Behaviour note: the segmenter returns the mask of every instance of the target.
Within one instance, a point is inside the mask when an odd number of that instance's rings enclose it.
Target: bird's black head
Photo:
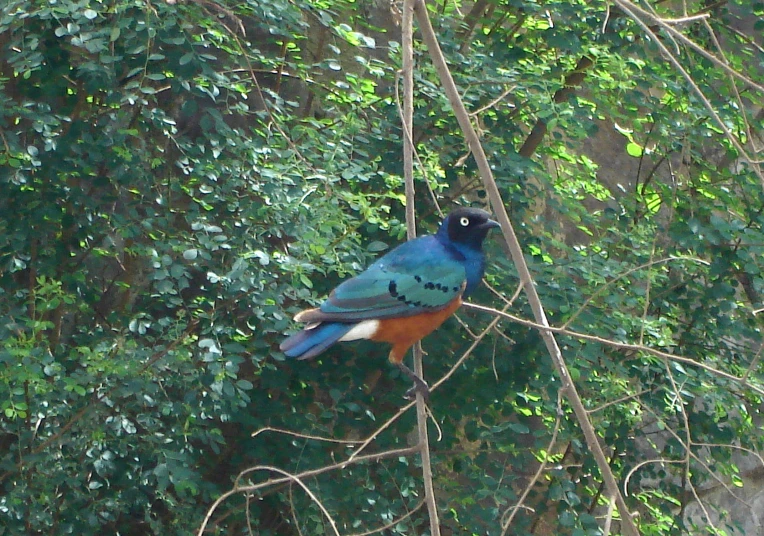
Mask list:
[[[449,241],[478,249],[482,248],[482,243],[490,229],[499,227],[498,223],[490,218],[490,214],[483,210],[475,208],[463,207],[454,210],[444,219],[438,232],[439,236],[445,236]]]

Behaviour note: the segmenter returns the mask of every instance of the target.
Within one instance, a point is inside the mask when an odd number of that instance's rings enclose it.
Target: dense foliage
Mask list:
[[[285,362],[278,348],[296,310],[319,301],[339,280],[360,270],[382,251],[404,239],[401,133],[395,85],[400,63],[399,13],[393,4],[310,0],[139,2],[132,0],[8,0],[0,9],[0,529],[3,534],[189,534],[198,529],[209,506],[250,466],[265,465],[296,473],[345,460],[354,446],[261,430],[266,427],[338,440],[361,441],[397,412],[409,384],[385,363],[386,350],[370,343],[345,344],[310,362]],[[753,159],[761,143],[763,66],[761,4],[740,0],[715,3],[685,2],[687,12],[657,2],[660,18],[708,15],[671,26],[721,61],[705,56],[652,19],[647,29],[607,2],[480,0],[474,4],[444,2],[430,5],[445,55],[480,132],[552,323],[569,331],[558,335],[566,359],[643,534],[693,533],[710,520],[696,514],[701,503],[719,534],[740,523],[701,491],[751,486],[739,453],[760,448],[764,370],[760,358],[764,227],[762,176]],[[502,319],[430,403],[443,437],[430,444],[443,534],[497,535],[541,459],[550,461],[511,523],[509,534],[602,534],[607,504],[599,474],[564,403],[558,417],[558,379],[534,327]],[[417,457],[400,457],[348,466],[304,480],[346,535],[389,525],[384,534],[425,534],[428,528]],[[417,46],[415,129],[419,228],[432,232],[439,218],[433,198],[444,208],[481,201],[483,187],[423,46]],[[297,486],[279,485],[254,498],[235,494],[214,511],[208,530],[214,534],[331,534],[318,505]],[[466,308],[425,341],[427,378],[444,375],[492,318]],[[514,269],[495,236],[489,243],[488,284],[472,300],[501,310],[518,285]],[[374,452],[411,445],[414,414],[409,411],[378,436],[369,449]],[[665,44],[698,87],[680,75],[658,44]],[[522,294],[507,311],[530,319]],[[260,482],[274,473],[255,471],[244,478]]]

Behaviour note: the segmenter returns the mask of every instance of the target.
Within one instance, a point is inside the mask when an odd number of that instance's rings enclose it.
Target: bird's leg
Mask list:
[[[405,394],[405,398],[410,399],[414,399],[417,392],[421,394],[426,402],[429,398],[430,390],[428,384],[413,371],[402,362],[396,364],[401,371],[412,380],[414,384]]]

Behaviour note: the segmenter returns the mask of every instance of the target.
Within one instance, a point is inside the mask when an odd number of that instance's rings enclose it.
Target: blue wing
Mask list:
[[[320,308],[303,312],[296,318],[301,321],[310,322],[334,321],[339,322],[355,322],[364,320],[408,316],[441,309],[463,293],[467,275],[464,264],[454,251],[448,249],[433,236],[426,236],[400,245],[357,276],[342,283],[334,290]]]

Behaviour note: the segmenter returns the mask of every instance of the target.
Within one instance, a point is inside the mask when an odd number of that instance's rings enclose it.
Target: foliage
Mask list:
[[[0,10],[0,410],[0,518],[5,534],[191,534],[199,528],[207,509],[246,468],[262,465],[297,473],[347,459],[355,446],[272,432],[272,428],[357,443],[397,413],[407,382],[384,364],[384,350],[370,343],[345,344],[310,362],[285,362],[277,348],[297,310],[320,300],[337,283],[404,238],[401,134],[395,88],[400,59],[395,13],[381,13],[359,3],[315,1],[176,2],[10,0]],[[630,16],[603,3],[503,1],[432,5],[445,55],[483,139],[551,321],[569,331],[558,335],[565,357],[644,534],[692,533],[701,520],[685,515],[697,489],[751,485],[740,466],[740,449],[761,449],[760,309],[762,288],[762,182],[759,169],[740,150],[753,151],[761,134],[761,93],[663,29],[655,30],[700,87],[726,130]],[[601,534],[607,503],[599,474],[565,405],[558,417],[558,380],[534,328],[503,319],[430,401],[443,438],[431,445],[443,533],[496,535],[541,461],[548,464],[509,528],[512,534]],[[389,534],[425,534],[427,524],[418,459],[404,456],[342,467],[305,480],[345,535],[388,525]],[[443,207],[479,201],[484,192],[423,47],[417,49],[415,139],[421,159],[416,190],[420,232],[433,231],[438,219],[430,189]],[[331,534],[320,507],[295,485],[269,487],[255,501],[236,494],[214,512],[210,529],[217,534]],[[709,19],[687,22],[682,33],[741,72],[759,70],[764,58],[751,33],[761,29],[761,6],[740,1],[711,6]],[[466,308],[446,324],[426,341],[428,379],[442,377],[491,319]],[[517,285],[517,275],[494,238],[486,282],[509,299]],[[407,412],[375,439],[373,452],[409,446],[414,416]],[[501,310],[504,301],[482,288],[472,300]],[[509,312],[531,318],[522,295]],[[262,469],[244,476],[255,483],[276,475]],[[662,18],[681,16],[660,4]]]

